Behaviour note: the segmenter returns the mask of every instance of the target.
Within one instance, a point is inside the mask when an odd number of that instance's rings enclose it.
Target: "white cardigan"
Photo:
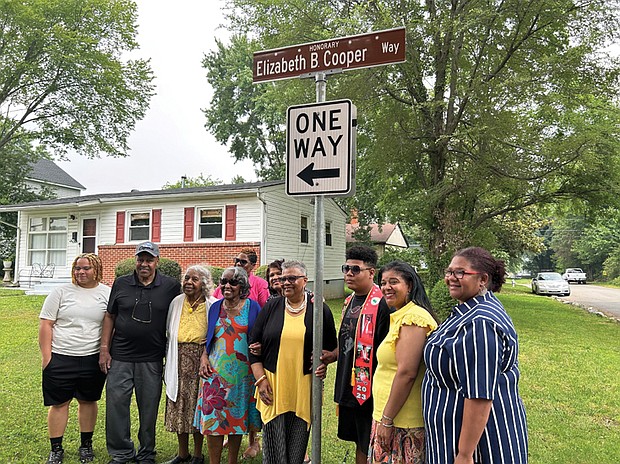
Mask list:
[[[166,360],[164,370],[164,381],[166,385],[166,391],[167,397],[176,402],[178,391],[178,333],[183,305],[186,295],[180,294],[172,300],[169,309],[167,320],[167,341]],[[212,303],[217,300],[211,296],[206,302],[206,317],[208,318],[209,309]]]

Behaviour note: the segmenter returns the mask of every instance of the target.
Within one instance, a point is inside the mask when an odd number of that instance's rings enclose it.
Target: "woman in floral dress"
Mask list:
[[[258,303],[247,298],[250,288],[248,277],[244,269],[239,267],[232,267],[225,270],[220,281],[223,298],[214,303],[209,310],[206,348],[201,358],[200,373],[202,377],[195,417],[194,424],[202,434],[207,436],[209,463],[219,463],[222,455],[224,437],[228,435],[228,464],[237,463],[242,436],[260,428],[260,417],[255,407],[254,392],[254,379],[250,367],[248,353],[248,335],[260,309]]]

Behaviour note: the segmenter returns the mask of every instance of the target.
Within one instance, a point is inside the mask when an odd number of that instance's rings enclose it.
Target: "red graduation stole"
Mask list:
[[[355,352],[353,367],[352,378],[353,394],[361,406],[370,396],[372,391],[371,387],[372,383],[374,348],[374,334],[379,304],[383,296],[379,287],[375,283],[366,298],[357,322],[355,342],[354,346]],[[345,301],[345,307],[349,304],[353,296],[351,294]]]

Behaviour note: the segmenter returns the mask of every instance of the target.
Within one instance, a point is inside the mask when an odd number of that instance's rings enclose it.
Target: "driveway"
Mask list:
[[[614,288],[610,288],[588,284],[584,285],[576,284],[570,284],[571,295],[567,297],[561,297],[562,300],[574,302],[584,306],[593,308],[616,318],[620,320],[620,289]]]

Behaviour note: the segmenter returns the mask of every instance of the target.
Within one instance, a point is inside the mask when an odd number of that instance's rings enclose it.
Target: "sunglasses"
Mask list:
[[[282,276],[277,278],[276,280],[277,280],[282,284],[286,283],[287,282],[290,284],[294,284],[298,278],[299,279],[305,277],[305,276],[300,275],[298,276],[292,275],[288,276]]]
[[[133,310],[131,316],[132,319],[138,322],[143,323],[151,323],[152,315],[152,308],[151,301],[142,301],[142,295],[140,295],[140,298],[136,298]]]
[[[373,269],[372,267],[365,267],[363,268],[358,265],[348,265],[344,264],[346,265],[342,265],[341,269],[343,274],[350,272],[354,275],[358,275],[361,271]]]
[[[243,259],[235,258],[234,262],[235,266],[238,265],[244,266],[248,264],[248,260]]]
[[[220,285],[223,287],[228,284],[229,284],[232,286],[236,286],[240,284],[239,280],[235,279],[229,279],[224,278],[220,279]]]

